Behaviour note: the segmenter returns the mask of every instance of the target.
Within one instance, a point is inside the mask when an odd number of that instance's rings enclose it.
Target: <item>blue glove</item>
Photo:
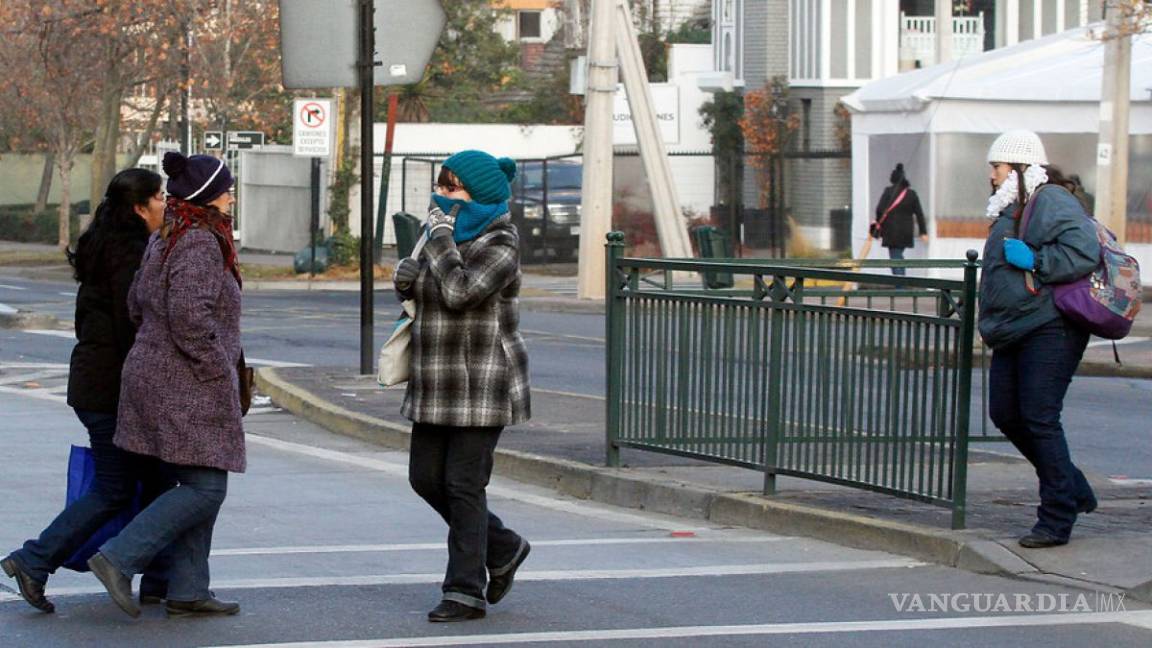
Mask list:
[[[1004,255],[1008,263],[1024,271],[1032,271],[1035,267],[1035,255],[1029,246],[1021,240],[1013,238],[1006,238],[1004,241]]]

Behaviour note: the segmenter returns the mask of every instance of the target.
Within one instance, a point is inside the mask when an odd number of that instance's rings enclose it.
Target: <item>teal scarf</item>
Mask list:
[[[444,197],[434,193],[432,198],[436,205],[445,213],[450,213],[453,207],[459,206],[453,236],[455,243],[462,243],[476,238],[495,220],[509,211],[507,201],[494,204],[482,204],[472,201],[466,201]]]

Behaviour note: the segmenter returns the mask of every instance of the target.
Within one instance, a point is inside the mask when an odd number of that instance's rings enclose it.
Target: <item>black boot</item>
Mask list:
[[[132,585],[131,580],[111,564],[101,553],[97,552],[87,563],[94,576],[96,576],[104,586],[113,600],[123,611],[134,618],[139,618],[141,611],[132,596]]]
[[[486,614],[485,610],[481,608],[476,608],[451,600],[443,600],[437,607],[428,613],[428,620],[431,622],[453,622],[470,620],[484,618]]]
[[[165,609],[169,617],[178,618],[182,617],[223,616],[235,615],[241,610],[238,602],[223,601],[213,598],[197,601],[175,601],[167,600]]]
[[[47,613],[54,613],[55,606],[44,595],[44,585],[33,578],[12,558],[8,557],[0,561],[0,567],[6,575],[15,579],[18,586],[19,592],[25,601],[35,608]]]

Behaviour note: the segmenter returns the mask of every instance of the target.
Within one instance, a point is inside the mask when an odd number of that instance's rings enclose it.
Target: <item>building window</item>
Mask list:
[[[541,12],[537,11],[520,11],[518,14],[518,39],[538,39],[542,38],[541,16]]]

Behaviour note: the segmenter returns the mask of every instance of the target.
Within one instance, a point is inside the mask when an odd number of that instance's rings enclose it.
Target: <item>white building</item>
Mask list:
[[[801,155],[842,148],[836,131],[846,132],[846,124],[833,113],[842,98],[865,84],[906,70],[935,64],[935,38],[934,0],[715,0],[713,10],[713,34],[715,75],[709,78],[709,88],[761,89],[773,77],[785,77],[790,88],[790,104],[802,122],[790,149]],[[968,11],[953,18],[953,54],[962,57],[1073,28],[1100,18],[1100,3],[1087,0],[969,0]],[[785,165],[779,208],[818,234],[816,243],[828,244],[829,211],[852,205],[851,172],[845,159],[810,158],[790,159]],[[745,204],[754,204],[756,187],[746,187]]]

